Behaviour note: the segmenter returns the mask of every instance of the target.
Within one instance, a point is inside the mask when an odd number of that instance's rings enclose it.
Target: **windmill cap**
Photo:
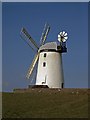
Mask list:
[[[46,50],[57,50],[57,42],[49,42],[43,45],[39,48],[39,51]]]

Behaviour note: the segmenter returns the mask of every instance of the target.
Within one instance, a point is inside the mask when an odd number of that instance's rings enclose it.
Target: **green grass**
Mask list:
[[[77,94],[77,89],[66,89],[59,91],[58,90],[58,89],[53,90],[49,89],[32,89],[34,90],[30,90],[27,92],[18,92],[20,91],[13,93],[3,93],[3,102],[2,100],[3,106],[3,118],[87,118],[88,116],[88,99],[87,90],[85,89],[78,89],[78,93]],[[74,90],[74,94],[73,92]]]

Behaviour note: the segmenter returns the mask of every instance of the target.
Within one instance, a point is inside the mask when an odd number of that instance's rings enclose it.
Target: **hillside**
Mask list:
[[[2,100],[3,108],[3,118],[87,118],[88,116],[88,98],[89,90],[87,89],[58,89],[38,88],[30,89],[32,88],[28,89],[20,90],[15,90],[14,92],[10,93],[3,93],[2,97],[3,101]]]

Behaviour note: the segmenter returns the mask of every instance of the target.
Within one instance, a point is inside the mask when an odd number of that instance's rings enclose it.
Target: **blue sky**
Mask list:
[[[3,83],[3,91],[12,91],[14,87],[15,88],[23,88],[27,87],[30,81],[25,78],[28,68],[32,61],[33,57],[35,53],[32,50],[20,37],[20,31],[23,26],[28,30],[30,34],[36,42],[38,45],[42,33],[45,22],[49,23],[51,27],[51,30],[48,36],[47,41],[48,42],[53,41],[57,41],[57,36],[60,31],[65,30],[68,34],[69,38],[67,42],[68,53],[63,54],[63,67],[64,71],[65,87],[68,88],[84,88],[88,87],[88,3],[3,3],[2,19],[3,25],[3,40],[2,38],[3,46],[3,67],[2,71]]]
[[[2,89],[2,3],[0,1],[0,92]]]

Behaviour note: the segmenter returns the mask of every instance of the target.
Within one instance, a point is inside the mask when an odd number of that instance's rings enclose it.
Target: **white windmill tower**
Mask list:
[[[29,46],[33,49],[34,46],[36,48],[37,52],[33,60],[31,65],[30,66],[26,77],[29,79],[33,71],[36,64],[37,63],[38,63],[36,79],[35,86],[39,87],[42,86],[46,86],[50,88],[63,88],[64,86],[63,70],[62,63],[62,54],[63,52],[67,52],[66,43],[66,41],[68,37],[67,38],[67,33],[65,33],[65,31],[59,33],[61,34],[58,34],[58,41],[61,43],[59,44],[56,42],[51,42],[45,43],[47,36],[50,30],[50,26],[47,24],[45,24],[44,30],[41,37],[40,42],[41,40],[40,48],[28,33],[25,28],[22,28],[21,32],[21,36],[23,35],[26,39]],[[33,48],[31,45],[32,42]]]

